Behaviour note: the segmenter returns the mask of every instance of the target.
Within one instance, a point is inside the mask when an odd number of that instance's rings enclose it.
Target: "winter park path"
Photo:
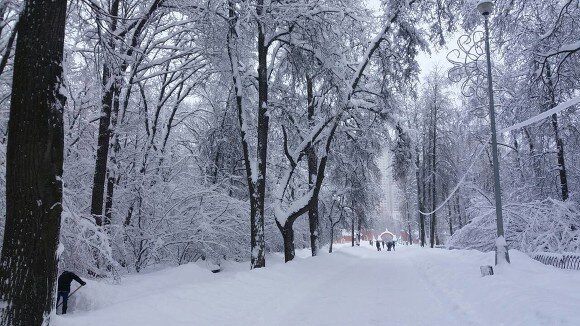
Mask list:
[[[247,271],[247,264],[227,264],[222,273],[214,274],[194,264],[124,278],[120,285],[113,285],[91,282],[71,304],[72,314],[55,317],[56,326],[156,325],[425,325],[580,325],[580,273],[576,271],[565,271],[541,264],[518,252],[512,251],[512,266],[499,269],[494,277],[479,276],[479,266],[493,263],[493,253],[461,250],[452,251],[399,246],[395,252],[378,251],[368,245],[360,247],[341,247],[332,254],[326,254],[313,258],[299,258],[288,264],[283,264],[279,256],[271,256],[265,269]]]

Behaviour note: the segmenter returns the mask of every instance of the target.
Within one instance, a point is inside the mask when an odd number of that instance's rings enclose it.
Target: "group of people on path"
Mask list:
[[[394,252],[395,250],[395,241],[388,241],[380,240],[376,240],[376,246],[378,251],[381,251],[381,245],[382,245],[383,250],[386,244],[387,247],[387,251],[391,251],[391,248]],[[371,244],[372,246],[372,242],[371,240]]]

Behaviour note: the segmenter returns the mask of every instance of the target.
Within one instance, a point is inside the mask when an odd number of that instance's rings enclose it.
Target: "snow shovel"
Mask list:
[[[81,288],[82,288],[82,285],[81,285],[68,295],[68,299],[69,298]],[[60,307],[62,305],[63,301],[61,301],[61,302],[57,304],[56,308],[58,309],[58,307]]]

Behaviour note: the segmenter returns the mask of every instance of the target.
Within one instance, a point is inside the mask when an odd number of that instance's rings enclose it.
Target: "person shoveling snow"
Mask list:
[[[67,310],[68,299],[70,291],[71,284],[73,280],[77,281],[82,287],[87,284],[80,277],[73,273],[69,271],[65,271],[58,277],[58,285],[57,289],[58,293],[57,300],[57,309],[58,307],[58,303],[62,296],[62,314],[66,314]]]

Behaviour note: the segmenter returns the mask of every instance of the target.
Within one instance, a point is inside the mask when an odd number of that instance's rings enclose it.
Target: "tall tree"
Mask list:
[[[107,205],[105,216],[110,217],[111,211],[114,182],[113,170],[109,158],[109,152],[116,143],[111,144],[119,112],[120,98],[122,90],[123,74],[130,64],[134,53],[138,50],[147,27],[154,15],[161,6],[165,0],[154,0],[141,11],[128,10],[125,15],[133,14],[139,18],[127,17],[119,17],[120,11],[124,4],[121,0],[114,0],[110,5],[109,12],[104,13],[103,9],[98,7],[94,9],[100,16],[99,31],[102,35],[101,40],[103,51],[102,85],[101,112],[99,119],[99,128],[91,202],[91,212],[97,225],[110,224],[109,218],[103,219],[103,203]],[[131,22],[120,30],[119,20],[126,19]],[[101,27],[102,22],[107,22],[106,27]],[[111,162],[115,162],[114,156]],[[98,5],[92,4],[93,8]],[[105,194],[109,195],[105,199]]]
[[[269,126],[269,117],[267,113],[268,88],[267,75],[267,57],[268,47],[266,43],[264,26],[263,22],[258,22],[257,50],[258,54],[258,100],[256,157],[251,157],[248,124],[243,99],[243,83],[240,71],[240,57],[238,49],[238,39],[237,20],[239,14],[236,10],[236,4],[232,1],[228,1],[228,8],[229,25],[227,41],[228,52],[232,73],[232,77],[235,93],[235,103],[238,114],[238,118],[240,125],[240,133],[250,201],[250,237],[251,255],[250,268],[257,268],[265,267],[264,209],[266,185],[267,149]],[[255,9],[258,19],[264,12],[264,3],[260,0]]]
[[[18,326],[49,325],[48,317],[53,306],[55,280],[57,272],[57,255],[62,207],[63,137],[63,110],[66,99],[62,92],[62,68],[66,8],[67,0],[36,0],[26,1],[24,11],[18,24],[19,28],[15,53],[11,105],[8,132],[6,186],[6,226],[0,266],[0,279],[1,307],[0,324]]]

